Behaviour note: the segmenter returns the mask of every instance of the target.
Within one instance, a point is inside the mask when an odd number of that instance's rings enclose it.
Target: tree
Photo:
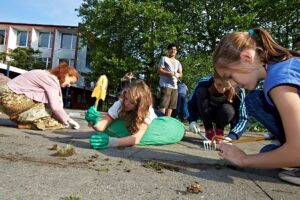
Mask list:
[[[18,47],[18,48],[12,50],[10,49],[8,53],[4,54],[10,58],[7,62],[7,64],[23,69],[28,70],[35,69],[44,68],[44,64],[43,63],[39,57],[41,52],[38,50],[34,50],[34,49],[29,47],[27,48]]]
[[[162,54],[168,43],[175,41],[180,32],[176,29],[176,25],[173,21],[175,15],[162,7],[160,1],[140,1],[122,0],[118,1],[110,0],[99,1],[95,0],[88,0],[83,3],[79,10],[79,15],[84,19],[79,29],[84,39],[85,38],[88,45],[92,52],[94,71],[98,74],[105,73],[111,81],[109,84],[115,87],[118,81],[126,72],[131,71],[138,73],[142,73],[146,74],[146,80],[149,85],[155,87],[158,75],[156,66]]]
[[[183,65],[184,78],[189,88],[193,87],[201,76],[211,74],[213,68],[211,60],[211,56],[218,42],[226,33],[234,31],[246,31],[250,28],[262,27],[270,31],[277,41],[283,46],[290,47],[300,29],[299,12],[300,2],[296,0],[280,0],[276,1],[266,0],[259,0],[255,1],[249,0],[240,1],[232,0],[217,0],[213,1],[203,0],[176,0],[172,1],[166,0],[84,0],[78,11],[82,21],[80,28],[80,33],[91,51],[94,81],[102,74],[106,74],[110,81],[110,87],[115,89],[119,79],[127,72],[145,73],[147,82],[152,88],[156,88],[158,82],[157,65],[168,44],[174,41],[179,46],[178,57]]]

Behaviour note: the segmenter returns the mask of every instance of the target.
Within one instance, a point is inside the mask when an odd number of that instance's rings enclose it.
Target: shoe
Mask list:
[[[222,129],[216,128],[215,131],[216,135],[219,136],[223,137],[224,135],[224,130]],[[225,142],[223,140],[219,139],[217,139],[216,142],[218,144],[223,143],[221,142]]]
[[[206,139],[212,140],[213,136],[214,138],[215,133],[213,128],[206,130],[205,131],[205,136],[208,138]]]
[[[279,173],[278,176],[280,179],[289,183],[296,184],[294,185],[299,185],[300,187],[300,168],[296,168],[298,169],[288,170],[290,171],[284,171]]]
[[[216,135],[219,136],[224,136],[224,130],[222,129],[216,128],[215,131]]]
[[[269,144],[265,146],[260,150],[260,153],[264,153],[272,151],[278,148],[279,147],[281,147],[279,145],[275,144]]]

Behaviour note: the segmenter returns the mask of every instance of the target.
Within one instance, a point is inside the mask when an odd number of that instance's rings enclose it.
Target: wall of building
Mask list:
[[[4,22],[0,22],[0,30],[7,30],[6,37],[8,37],[6,44],[0,46],[0,52],[8,51],[8,49],[13,49],[17,48],[17,37],[18,31],[26,31],[29,33],[28,44],[31,47],[40,51],[41,51],[41,58],[48,58],[51,62],[52,67],[56,67],[59,63],[60,59],[66,59],[71,60],[76,64],[76,68],[79,72],[83,72],[85,73],[90,72],[90,69],[86,67],[86,60],[87,50],[86,46],[81,45],[79,38],[78,48],[76,51],[76,48],[72,49],[65,49],[61,48],[61,42],[63,34],[72,34],[77,35],[78,27],[72,26],[61,26],[51,25],[33,24],[11,23]],[[39,41],[39,36],[40,32],[52,32],[54,44],[52,48],[42,47],[38,47]],[[84,86],[84,80],[80,79],[78,83],[79,88]]]

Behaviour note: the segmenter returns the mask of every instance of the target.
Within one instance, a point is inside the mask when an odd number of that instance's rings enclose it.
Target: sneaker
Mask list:
[[[298,168],[296,169],[284,171],[279,173],[278,176],[280,179],[289,183],[296,184],[294,185],[299,185],[300,187],[300,168]]]
[[[216,128],[215,131],[216,135],[222,137],[224,136],[224,130],[222,129]],[[221,142],[225,142],[221,139],[217,139],[216,142],[218,144],[223,143]]]
[[[213,136],[214,138],[215,133],[213,128],[211,129],[205,130],[205,136],[210,140],[212,140]]]
[[[269,144],[265,146],[260,150],[260,153],[264,153],[272,151],[278,148],[279,147],[281,147],[279,145],[275,144]]]
[[[232,139],[231,138],[226,136],[224,139],[226,139],[222,141],[223,143],[232,144]]]

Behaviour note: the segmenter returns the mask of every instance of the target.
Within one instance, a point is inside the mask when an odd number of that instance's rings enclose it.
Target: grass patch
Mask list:
[[[77,197],[72,195],[70,196],[65,198],[65,200],[80,200],[80,197]]]
[[[75,154],[75,150],[71,145],[67,145],[64,147],[60,147],[62,148],[57,147],[57,149],[58,149],[56,153],[52,154],[52,156],[64,157],[68,157],[73,155]]]
[[[166,169],[172,171],[179,171],[180,169],[179,167],[175,167],[175,166],[168,165],[154,161],[150,160],[148,161],[146,161],[146,163],[142,165],[144,167],[148,169],[153,169],[158,173],[163,173],[163,169]]]

